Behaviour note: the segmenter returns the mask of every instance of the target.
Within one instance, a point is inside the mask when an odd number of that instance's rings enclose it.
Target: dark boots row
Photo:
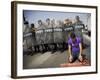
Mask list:
[[[56,43],[46,44],[36,45],[29,48],[28,49],[27,51],[23,51],[24,53],[24,54],[28,55],[32,55],[38,53],[42,53],[42,54],[46,52],[51,51],[52,54],[57,51],[61,51],[62,52],[68,49],[68,44],[63,42],[64,43]]]

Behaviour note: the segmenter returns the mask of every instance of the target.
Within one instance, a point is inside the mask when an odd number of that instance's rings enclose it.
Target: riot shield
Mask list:
[[[40,51],[43,51],[44,47],[43,49],[44,45],[43,47],[44,41],[44,30],[42,29],[40,29],[36,31],[36,41],[37,43],[35,44],[39,46]]]
[[[45,46],[49,48],[49,50],[52,50],[54,48],[53,43],[54,42],[53,39],[53,28],[46,28],[45,31],[45,43],[43,44],[47,45]]]
[[[76,24],[78,25],[74,25],[74,32],[76,36],[81,38],[82,40],[83,38],[82,28],[83,30],[84,28],[84,24]]]
[[[56,44],[57,48],[58,51],[60,49],[61,50],[63,46],[62,47],[64,39],[63,38],[63,32],[62,27],[58,27],[54,28],[54,43]]]
[[[73,25],[69,25],[71,26],[64,26],[63,30],[64,28],[63,34],[64,32],[64,39],[65,49],[69,48],[68,47],[68,40],[70,36],[70,33],[74,31]]]
[[[85,42],[84,43],[85,39],[84,41],[83,36],[82,29],[86,28],[85,27],[84,24],[76,24],[78,25],[74,25],[74,31],[76,36],[81,38],[81,41],[83,49],[85,48],[86,44],[84,44]]]

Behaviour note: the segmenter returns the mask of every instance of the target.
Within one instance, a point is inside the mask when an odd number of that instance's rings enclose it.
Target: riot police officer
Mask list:
[[[23,48],[23,52],[26,53],[28,54],[26,55],[30,55],[32,52],[32,40],[31,36],[30,29],[28,21],[26,21],[24,22],[23,31],[23,44],[24,42]]]
[[[31,26],[32,38],[32,47],[34,48],[34,52],[39,52],[39,45],[37,45],[36,34],[36,30],[37,30],[32,22]]]
[[[39,46],[40,51],[43,53],[45,52],[45,48],[44,44],[45,40],[45,34],[44,29],[45,31],[45,26],[43,22],[41,21],[43,20],[38,20],[38,25],[36,33],[37,31],[37,42]]]
[[[53,54],[57,49],[57,43],[55,41],[55,33],[54,29],[56,28],[56,23],[55,19],[53,19],[51,20],[52,32],[52,43],[53,47],[52,52]]]
[[[83,22],[81,21],[79,16],[75,16],[75,19],[74,24],[77,24],[75,25],[79,24],[83,24]]]
[[[83,22],[81,21],[79,16],[75,16],[74,29],[75,35],[82,38],[81,39],[83,38],[82,30],[81,26],[83,26],[84,26]],[[76,27],[80,26],[79,28]]]
[[[63,44],[64,50],[68,49],[68,42],[67,44],[69,37],[70,33],[73,32],[73,28],[72,21],[68,18],[67,17],[64,21],[64,28],[63,26],[64,32],[63,31],[64,35],[64,40]]]
[[[46,20],[45,26],[46,24],[46,30],[47,30],[49,31],[45,34],[47,35],[46,38],[46,42],[48,47],[50,51],[52,51],[53,54],[54,43],[53,45],[53,27],[51,23],[51,21],[48,17]]]
[[[82,42],[82,46],[84,47],[83,40],[83,35],[82,30],[84,29],[84,25],[82,21],[81,21],[79,16],[75,16],[75,21],[73,25],[74,25],[74,31],[76,36],[80,37]]]
[[[63,28],[62,30],[63,26],[62,21],[61,20],[57,20],[56,23],[56,27],[54,33],[54,42],[55,42],[57,46],[57,50],[62,50],[63,46]]]

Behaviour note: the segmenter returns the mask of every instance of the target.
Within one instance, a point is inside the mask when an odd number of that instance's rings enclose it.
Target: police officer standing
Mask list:
[[[68,47],[68,44],[67,44],[70,33],[73,31],[72,20],[68,18],[67,17],[64,21],[64,28],[63,26],[64,33],[63,31],[64,35],[64,40],[63,45],[65,51]],[[67,45],[67,46],[66,47],[66,45]]]
[[[32,47],[34,48],[34,52],[39,52],[39,45],[37,45],[36,34],[36,30],[37,30],[32,22],[31,26],[32,38]]]
[[[23,48],[23,52],[26,53],[28,54],[26,55],[30,55],[32,52],[32,40],[30,32],[30,29],[28,21],[26,21],[24,22],[23,31],[23,44],[24,42]]]
[[[53,47],[54,49],[53,40],[53,27],[51,23],[51,21],[48,17],[46,20],[45,26],[46,24],[46,29],[50,30],[47,32],[47,36],[46,39],[47,37],[46,41],[48,45],[50,52],[51,50],[53,54]]]
[[[75,22],[73,23],[74,25],[74,31],[76,36],[81,37],[81,40],[83,38],[82,29],[83,28],[77,28],[77,26],[84,26],[83,22],[81,21],[79,16],[75,16]]]
[[[42,21],[43,20],[38,20],[38,24],[37,31],[38,31],[37,38],[37,42],[39,45],[40,50],[43,54],[45,52],[45,48],[44,44],[45,40],[45,33],[44,29],[45,31],[45,26]]]
[[[52,52],[53,54],[57,49],[57,45],[55,41],[55,33],[54,29],[56,28],[56,23],[55,19],[53,19],[51,20],[52,32],[52,43],[53,47]]]
[[[57,43],[57,47],[59,51],[60,49],[62,52],[63,46],[63,40],[64,42],[63,33],[63,22],[61,20],[57,20],[56,29],[57,29],[59,30],[55,32],[55,38],[56,36],[55,42]]]

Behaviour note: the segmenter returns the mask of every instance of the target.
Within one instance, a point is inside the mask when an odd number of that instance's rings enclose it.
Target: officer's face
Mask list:
[[[50,20],[49,19],[45,21],[48,22],[46,23],[50,24]]]
[[[42,25],[42,21],[39,21],[38,24],[41,25]]]

